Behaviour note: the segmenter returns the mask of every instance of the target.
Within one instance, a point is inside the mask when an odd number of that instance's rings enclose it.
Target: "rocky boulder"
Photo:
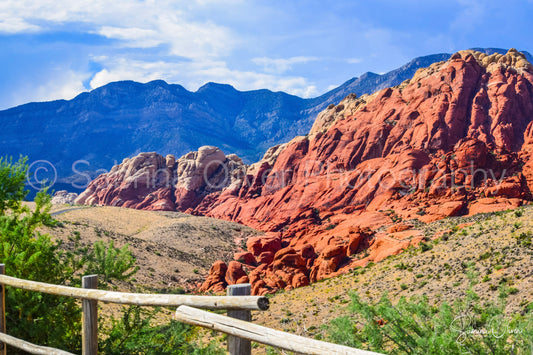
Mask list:
[[[60,190],[55,193],[51,200],[51,203],[55,205],[56,204],[70,204],[70,205],[74,204],[76,199],[79,195],[76,193],[69,193],[68,191],[64,190]]]
[[[230,261],[226,272],[225,279],[226,283],[229,285],[245,283],[249,283],[249,279],[245,271],[244,271],[241,263],[237,261]]]
[[[228,267],[224,262],[219,260],[214,263],[211,267],[209,271],[208,275],[206,279],[199,289],[200,292],[205,292],[209,291],[216,292],[223,292],[228,284],[226,281],[226,275]]]

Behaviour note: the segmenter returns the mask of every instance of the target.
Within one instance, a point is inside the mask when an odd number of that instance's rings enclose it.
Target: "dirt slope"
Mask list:
[[[231,260],[234,252],[244,240],[259,233],[251,228],[234,223],[205,217],[198,217],[176,212],[155,212],[116,207],[86,207],[79,209],[73,209],[54,217],[62,223],[57,227],[47,230],[48,233],[64,242],[64,248],[73,249],[75,237],[79,234],[81,245],[89,245],[100,239],[106,243],[112,239],[118,248],[128,242],[140,268],[135,277],[135,284],[150,289],[166,289],[170,292],[175,292],[179,289],[189,290],[202,281],[210,266],[216,259]],[[54,212],[71,208],[54,206]]]

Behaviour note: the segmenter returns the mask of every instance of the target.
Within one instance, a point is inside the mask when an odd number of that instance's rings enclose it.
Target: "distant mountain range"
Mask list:
[[[70,183],[76,179],[80,185],[88,182],[88,176],[78,173],[85,170],[92,177],[126,158],[142,152],[155,151],[161,154],[172,154],[178,157],[203,145],[219,146],[226,153],[236,153],[246,162],[257,161],[270,146],[289,141],[295,136],[307,134],[317,114],[331,103],[337,103],[350,93],[361,95],[399,84],[412,76],[417,69],[450,58],[450,53],[440,53],[417,58],[397,69],[382,75],[369,72],[357,78],[352,78],[337,88],[316,98],[306,99],[284,93],[265,90],[239,91],[229,85],[208,83],[192,93],[179,85],[172,85],[160,80],[143,84],[131,81],[114,82],[89,92],[83,93],[73,99],[39,103],[30,103],[0,112],[0,155],[17,157],[21,155],[28,156],[30,164],[43,159],[39,164],[51,164],[56,168],[57,182]],[[500,49],[477,49],[488,54],[507,51]],[[531,62],[531,55],[526,52],[527,57]],[[50,173],[51,167],[45,166]]]

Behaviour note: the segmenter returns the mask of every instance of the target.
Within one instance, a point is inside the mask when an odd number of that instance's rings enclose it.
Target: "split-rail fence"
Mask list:
[[[33,354],[60,355],[74,355],[62,350],[35,344],[8,335],[5,314],[5,286],[62,296],[77,298],[82,300],[82,355],[96,355],[98,351],[97,316],[97,301],[129,305],[176,307],[175,319],[182,322],[215,330],[228,334],[228,352],[232,355],[251,355],[251,341],[302,354],[335,354],[380,355],[376,353],[308,338],[258,325],[251,322],[251,311],[265,311],[270,307],[267,297],[250,295],[250,284],[228,285],[228,296],[173,295],[165,294],[144,294],[97,290],[97,275],[82,276],[82,288],[56,285],[5,276],[5,266],[0,263],[0,355],[6,355],[6,344]],[[208,312],[200,309],[217,310],[227,310],[227,316]]]

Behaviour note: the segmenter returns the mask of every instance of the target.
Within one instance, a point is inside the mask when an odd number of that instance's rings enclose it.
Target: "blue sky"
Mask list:
[[[267,1],[239,0],[112,0],[1,0],[0,8],[0,110],[27,102],[72,98],[81,92],[91,90],[112,81],[131,80],[146,82],[157,79],[180,84],[193,91],[208,81],[228,83],[240,90],[266,88],[276,91],[280,90],[304,97],[317,96],[353,77],[368,71],[382,73],[396,68],[417,56],[476,47],[497,47],[533,51],[533,0],[492,1],[448,0],[444,1],[326,0],[273,0]]]

